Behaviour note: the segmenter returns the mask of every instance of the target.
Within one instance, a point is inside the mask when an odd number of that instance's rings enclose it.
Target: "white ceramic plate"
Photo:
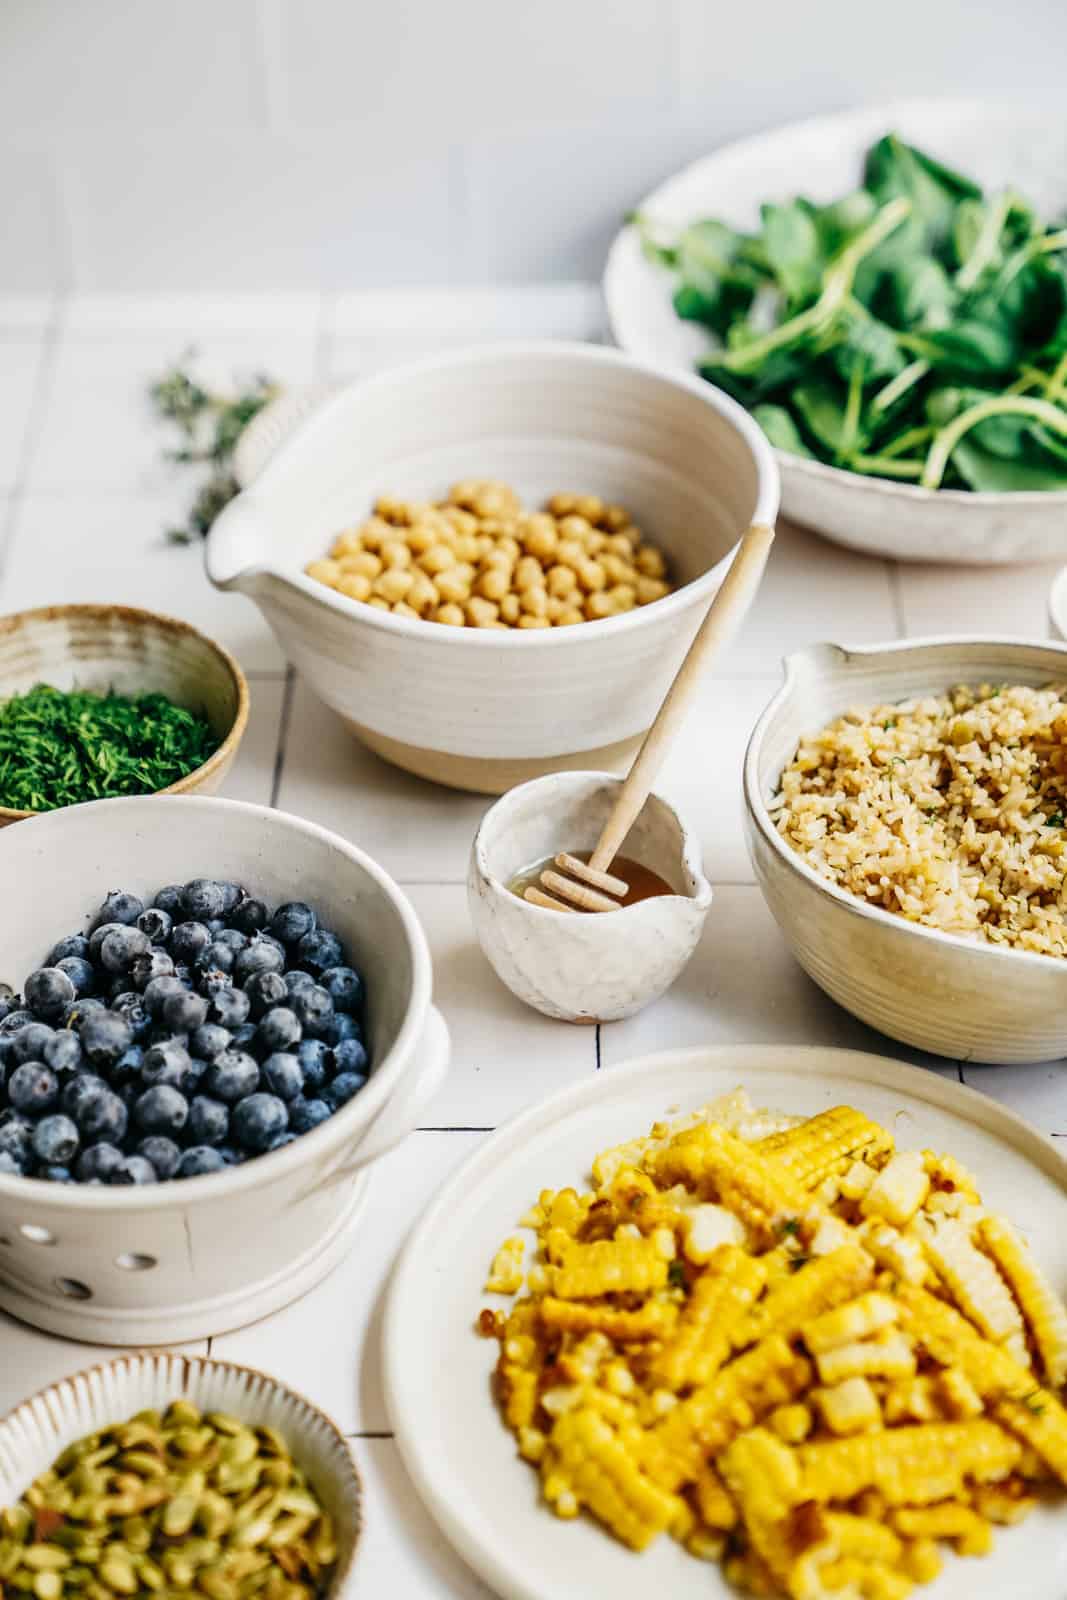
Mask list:
[[[1059,570],[1051,585],[1049,597],[1049,613],[1055,631],[1053,636],[1067,641],[1067,566]]]
[[[860,184],[864,151],[881,135],[892,130],[990,187],[1017,187],[1050,219],[1062,214],[1067,203],[1067,120],[1060,111],[976,101],[933,100],[902,102],[797,123],[729,145],[688,167],[646,197],[637,209],[672,226],[711,216],[748,228],[758,224],[760,203],[805,194],[817,202],[833,200]],[[868,478],[778,452],[782,475],[782,513],[850,547],[900,559],[966,563],[1003,563],[1067,558],[1067,493],[976,494],[963,491],[932,491],[887,480]],[[674,316],[670,275],[644,258],[635,229],[627,226],[613,243],[603,281],[610,326],[617,342],[631,354],[673,370],[692,371],[696,360],[712,346],[710,334]]]
[[[544,1187],[587,1184],[588,1164],[599,1149],[645,1131],[658,1116],[688,1110],[743,1083],[755,1103],[807,1115],[845,1101],[895,1128],[902,1144],[946,1148],[979,1174],[985,1200],[1017,1221],[1061,1291],[1067,1286],[1067,1163],[1048,1141],[996,1103],[943,1077],[871,1054],[801,1047],[748,1046],[666,1052],[605,1073],[544,1102],[498,1131],[454,1177],[418,1223],[400,1258],[387,1302],[383,1340],[387,1399],[399,1448],[425,1504],[463,1557],[506,1600],[645,1600],[659,1594],[678,1600],[737,1600],[717,1568],[695,1560],[667,1537],[636,1557],[585,1520],[562,1523],[539,1503],[537,1474],[518,1455],[489,1395],[497,1345],[473,1332],[478,1309],[501,1299],[483,1293],[484,1280],[495,1249]],[[931,1600],[1062,1600],[1067,1593],[1067,1522],[1061,1503],[1057,1511],[1038,1511],[1020,1528],[997,1530],[994,1552],[980,1561],[948,1559],[942,1577],[922,1593]]]

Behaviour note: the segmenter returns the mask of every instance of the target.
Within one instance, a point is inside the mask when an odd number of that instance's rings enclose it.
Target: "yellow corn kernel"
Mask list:
[[[904,1541],[901,1559],[901,1566],[906,1574],[920,1584],[927,1584],[932,1582],[941,1574],[943,1562],[935,1540],[924,1538]]]
[[[927,1149],[922,1152],[925,1167],[931,1181],[932,1189],[936,1192],[958,1192],[973,1203],[980,1203],[981,1198],[976,1179],[955,1157]]]
[[[767,1426],[786,1444],[799,1444],[808,1437],[815,1423],[809,1406],[800,1401],[775,1408],[767,1417]]]
[[[901,1228],[919,1211],[930,1190],[930,1180],[925,1170],[920,1152],[906,1152],[895,1155],[880,1172],[859,1203],[863,1216],[877,1218]]]
[[[372,580],[364,574],[358,573],[344,573],[336,585],[338,591],[353,599],[365,602],[370,602],[372,589]]]
[[[744,1228],[736,1216],[725,1208],[709,1202],[700,1204],[683,1213],[680,1223],[684,1231],[683,1253],[690,1262],[701,1265],[711,1261],[723,1245],[742,1245],[745,1239]]]
[[[875,1181],[877,1174],[875,1169],[862,1160],[855,1160],[839,1178],[839,1191],[842,1197],[849,1200],[859,1200],[868,1191]]]
[[[766,1274],[761,1262],[730,1243],[719,1248],[712,1259],[712,1269],[696,1279],[680,1315],[673,1340],[664,1349],[652,1368],[652,1376],[660,1386],[675,1392],[684,1387],[708,1384],[729,1356],[732,1333],[762,1291]]]
[[[656,1237],[648,1239],[639,1236],[600,1240],[585,1245],[569,1241],[559,1265],[553,1268],[551,1278],[554,1295],[562,1299],[585,1299],[607,1293],[646,1292],[666,1285],[669,1264]]]
[[[520,1236],[512,1236],[505,1240],[495,1255],[485,1287],[486,1291],[504,1294],[513,1294],[521,1287],[523,1279],[523,1258],[526,1245]]]
[[[1052,1387],[1058,1388],[1067,1383],[1067,1308],[1052,1288],[1024,1241],[1006,1220],[997,1216],[987,1216],[978,1224],[977,1237],[979,1245],[992,1259],[1015,1296],[1035,1343],[1045,1373]]]
[[[817,1354],[862,1339],[898,1321],[900,1308],[891,1298],[873,1290],[815,1319],[801,1328],[801,1335],[810,1353]]]
[[[703,1521],[711,1528],[726,1532],[735,1527],[738,1521],[737,1507],[715,1466],[708,1462],[699,1470],[694,1487],[696,1502]]]
[[[573,1494],[624,1543],[636,1550],[642,1550],[681,1516],[685,1509],[673,1494],[666,1492],[643,1475],[615,1430],[594,1410],[584,1407],[567,1412],[555,1422],[551,1437],[552,1455],[559,1460],[560,1471]],[[549,1496],[549,1484],[546,1480],[545,1491]]]
[[[892,1138],[879,1125],[847,1105],[831,1108],[794,1126],[758,1141],[757,1150],[776,1166],[782,1168],[806,1188],[813,1188],[831,1173],[844,1170],[852,1159],[864,1151],[876,1152],[892,1148]]]
[[[978,1513],[989,1522],[1007,1526],[1019,1524],[1038,1506],[1037,1496],[1027,1492],[1026,1480],[1018,1474],[998,1483],[980,1486],[974,1491],[973,1500],[974,1506]]]
[[[909,1538],[950,1539],[957,1541],[956,1548],[960,1554],[986,1554],[992,1545],[990,1525],[968,1505],[955,1501],[949,1501],[943,1504],[920,1507],[902,1507],[891,1514],[892,1523],[897,1532]]]
[[[960,1309],[990,1339],[999,1342],[1022,1329],[1022,1319],[1014,1300],[990,1259],[974,1247],[966,1226],[953,1218],[940,1218],[934,1221],[921,1216],[915,1220],[914,1227],[929,1261]]]
[[[984,1411],[984,1402],[965,1373],[961,1369],[954,1367],[943,1370],[938,1376],[938,1384],[945,1410],[950,1417],[959,1420],[982,1415]]]
[[[923,1246],[918,1238],[910,1234],[903,1234],[887,1224],[865,1222],[858,1231],[858,1236],[865,1249],[881,1267],[885,1268],[894,1279],[921,1286],[929,1276]]]
[[[931,1422],[944,1419],[944,1397],[939,1385],[933,1375],[923,1374],[889,1383],[884,1394],[884,1408],[886,1421],[891,1425],[905,1421],[920,1422]]]
[[[901,1540],[882,1520],[864,1515],[831,1511],[824,1514],[824,1522],[828,1541],[842,1557],[851,1557],[867,1563],[892,1567],[899,1563],[902,1552]]]
[[[841,1440],[809,1442],[797,1448],[803,1480],[801,1498],[822,1503],[852,1499],[867,1488],[877,1488],[891,1505],[927,1504],[960,1495],[966,1480],[993,1481],[1007,1474],[1018,1464],[1019,1444],[993,1422],[982,1419],[958,1423],[942,1423],[894,1428]]]
[[[666,1302],[648,1301],[636,1310],[621,1309],[611,1304],[565,1301],[548,1294],[539,1303],[541,1320],[547,1330],[573,1333],[579,1335],[598,1330],[614,1341],[623,1343],[666,1338],[671,1334],[678,1317],[678,1307]]]
[[[821,1380],[827,1384],[835,1384],[856,1376],[899,1378],[910,1377],[916,1370],[916,1359],[910,1341],[905,1334],[884,1334],[877,1339],[856,1342],[821,1352],[815,1358]]]
[[[775,1170],[752,1149],[720,1125],[704,1123],[673,1136],[666,1145],[650,1154],[645,1167],[657,1181],[667,1186],[681,1182],[704,1198],[716,1200],[735,1213],[745,1225],[765,1234],[772,1233],[780,1216],[798,1213],[805,1203],[803,1191]]]
[[[846,1435],[867,1431],[880,1426],[882,1415],[877,1396],[865,1376],[855,1376],[825,1388],[815,1390],[812,1397],[827,1427],[833,1434]]]
[[[800,1267],[756,1305],[739,1331],[739,1341],[760,1338],[772,1331],[794,1338],[804,1325],[825,1312],[849,1300],[870,1287],[873,1276],[873,1265],[866,1253],[855,1245],[849,1245]]]

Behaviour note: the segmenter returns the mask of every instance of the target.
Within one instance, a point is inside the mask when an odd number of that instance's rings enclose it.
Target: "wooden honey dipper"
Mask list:
[[[535,904],[558,911],[606,912],[618,909],[630,886],[608,870],[649,795],[663,763],[679,731],[705,666],[732,638],[748,610],[760,582],[774,537],[774,528],[754,523],[746,532],[629,771],[588,863],[564,851],[540,875],[539,884],[526,887],[523,898]]]

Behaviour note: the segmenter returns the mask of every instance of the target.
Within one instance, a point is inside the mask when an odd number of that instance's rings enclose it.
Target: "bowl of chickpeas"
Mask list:
[[[448,786],[494,794],[552,770],[619,769],[635,752],[749,523],[774,523],[779,499],[778,469],[762,432],[729,397],[692,377],[659,372],[620,352],[592,345],[537,342],[461,350],[382,373],[342,389],[302,423],[216,522],[207,541],[207,572],[217,587],[245,592],[259,605],[292,663],[362,742],[393,763]]]

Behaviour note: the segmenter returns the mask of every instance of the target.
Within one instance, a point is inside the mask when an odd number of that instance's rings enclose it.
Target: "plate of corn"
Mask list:
[[[766,1595],[791,1600],[1002,1600],[1065,1600],[1067,1574],[1067,1163],[1051,1143],[996,1103],[940,1076],[860,1052],[754,1046],[699,1049],[652,1056],[549,1099],[492,1136],[435,1200],[408,1241],[390,1289],[384,1340],[387,1396],[398,1443],[419,1492],[461,1555],[506,1600]]]

